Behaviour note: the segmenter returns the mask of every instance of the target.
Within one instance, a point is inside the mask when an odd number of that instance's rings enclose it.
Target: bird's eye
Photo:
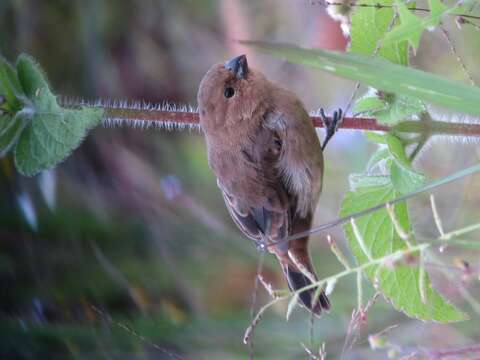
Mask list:
[[[233,87],[227,87],[225,90],[224,94],[225,98],[230,98],[234,96],[235,92],[235,91]]]

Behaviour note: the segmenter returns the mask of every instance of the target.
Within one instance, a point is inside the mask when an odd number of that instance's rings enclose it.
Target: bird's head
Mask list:
[[[248,127],[252,121],[258,121],[258,117],[265,112],[269,105],[269,81],[259,72],[250,68],[245,55],[240,55],[222,64],[216,64],[205,75],[200,84],[198,94],[198,99],[201,127],[207,132],[230,132],[239,127]]]

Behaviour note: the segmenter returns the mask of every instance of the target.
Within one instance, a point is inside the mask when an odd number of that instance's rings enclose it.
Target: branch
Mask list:
[[[91,107],[104,109],[103,122],[106,127],[127,125],[142,128],[157,127],[168,130],[175,129],[190,129],[199,127],[199,117],[196,107],[166,103],[160,104],[151,104],[143,102],[128,102],[100,100],[92,103],[81,100],[74,100],[60,97],[59,102],[62,106],[69,108]],[[425,122],[415,121],[404,121],[392,127],[379,123],[375,118],[367,117],[344,117],[339,127],[344,129],[387,132],[391,130],[396,132],[415,133],[434,135],[443,135],[473,137],[480,137],[480,124],[471,124],[458,122],[432,121]],[[324,127],[322,119],[316,112],[310,115],[315,127],[320,128]]]
[[[124,120],[127,121],[131,120],[142,121],[159,122],[165,124],[170,123],[173,127],[194,126],[198,126],[199,122],[199,117],[197,112],[189,111],[172,111],[155,108],[149,109],[121,108],[106,107],[104,117],[107,123],[109,120],[120,121]],[[390,130],[390,127],[378,123],[376,119],[372,118],[352,117],[345,117],[339,127],[345,129],[365,130],[376,131],[382,131],[386,132]],[[321,116],[310,116],[315,127],[320,128],[324,127]]]

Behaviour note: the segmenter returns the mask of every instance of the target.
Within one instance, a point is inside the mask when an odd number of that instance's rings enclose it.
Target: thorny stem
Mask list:
[[[173,125],[199,125],[199,118],[198,113],[194,112],[154,110],[129,109],[105,108],[104,119],[132,120],[149,121],[155,122],[170,123]],[[381,131],[387,132],[390,128],[388,126],[380,124],[373,118],[349,117],[344,117],[342,124],[338,127],[346,129]],[[315,127],[320,128],[325,127],[320,116],[310,116]]]
[[[315,3],[325,7],[332,6],[336,6],[343,7],[348,6],[353,7],[374,8],[379,9],[392,8],[396,7],[393,5],[386,5],[378,3],[374,4],[356,3],[352,3],[348,5],[344,3],[340,2],[330,2],[325,0],[315,1],[310,0],[310,2],[313,6]],[[447,13],[447,15],[456,16],[467,18],[480,20],[480,16],[471,15],[467,14]],[[407,6],[408,10],[422,12],[431,12],[431,10],[426,8],[412,7],[408,7]]]
[[[121,125],[130,123],[141,122],[146,127],[150,124],[174,128],[191,127],[199,126],[199,115],[193,108],[189,110],[164,110],[161,105],[133,105],[99,104],[92,104],[81,101],[72,101],[68,99],[59,99],[62,106],[74,108],[80,106],[95,107],[99,107],[104,109],[103,121],[104,125],[115,124]],[[339,127],[345,129],[387,132],[391,130],[395,132],[416,133],[434,135],[439,135],[470,136],[480,137],[480,124],[471,124],[437,121],[433,120],[427,121],[404,121],[392,127],[378,123],[375,118],[367,117],[345,117]],[[310,116],[315,127],[320,128],[324,127],[323,121],[320,116]]]
[[[434,120],[427,121],[404,121],[391,128],[395,132],[422,133],[435,135],[468,136],[480,136],[480,125],[465,123],[453,123]]]

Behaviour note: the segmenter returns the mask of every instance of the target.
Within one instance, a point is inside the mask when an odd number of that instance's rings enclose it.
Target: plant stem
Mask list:
[[[339,127],[345,129],[388,132],[391,129],[397,132],[419,133],[423,134],[428,133],[434,135],[475,136],[480,137],[480,124],[452,123],[432,120],[427,122],[415,121],[404,121],[392,127],[378,123],[375,118],[359,117],[345,117]],[[104,121],[106,124],[110,120],[121,122],[124,121],[142,121],[174,126],[191,125],[195,126],[199,124],[199,117],[197,112],[183,111],[173,111],[153,109],[115,108],[105,107]],[[310,116],[315,127],[320,128],[325,127],[320,116]]]
[[[470,136],[480,136],[480,125],[476,124],[460,123],[454,123],[432,120],[427,121],[405,121],[398,124],[391,129],[396,132],[423,133],[428,133],[434,135]]]
[[[199,116],[197,112],[181,111],[169,111],[153,109],[114,108],[106,107],[104,117],[107,120],[112,119],[120,121],[124,120],[127,121],[132,120],[147,121],[163,123],[170,123],[173,125],[199,125]],[[390,130],[388,126],[377,123],[376,119],[372,118],[349,117],[345,117],[339,127],[346,129],[366,130],[375,131],[382,131],[386,132]],[[310,116],[315,127],[320,128],[324,127],[324,126],[321,116]]]

